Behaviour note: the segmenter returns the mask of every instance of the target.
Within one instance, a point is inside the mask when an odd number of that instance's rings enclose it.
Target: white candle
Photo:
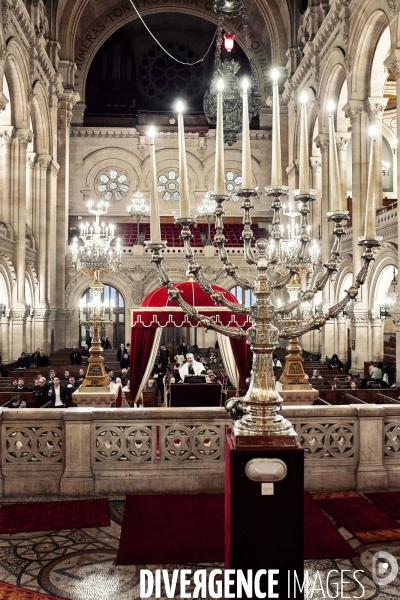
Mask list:
[[[335,212],[343,210],[343,201],[341,193],[340,176],[335,133],[334,124],[334,118],[333,114],[334,106],[333,102],[329,102],[328,105],[329,116],[328,114],[329,128],[329,167],[330,189],[330,203],[331,211]]]
[[[220,78],[217,85],[218,92],[217,95],[217,111],[216,134],[215,172],[214,183],[214,195],[225,195],[225,186],[224,147],[223,122],[223,93],[222,95],[223,83]]]
[[[278,73],[275,69],[272,71],[273,85],[273,111],[272,134],[272,156],[271,179],[271,185],[272,189],[280,188],[282,184],[281,148],[280,129],[280,113],[279,100],[278,77]]]
[[[155,143],[155,132],[154,128],[150,128],[148,133],[150,137],[150,240],[153,242],[160,242],[161,240],[160,222],[159,213],[159,205],[157,187],[157,173],[156,166]]]
[[[369,133],[371,137],[370,151],[368,175],[367,199],[366,202],[366,216],[364,237],[369,240],[376,238],[376,225],[375,221],[376,217],[376,183],[375,176],[376,162],[375,145],[376,141],[375,138],[376,132],[375,127],[371,127]]]
[[[179,166],[180,188],[180,216],[187,219],[190,215],[190,205],[189,188],[187,172],[186,152],[185,147],[185,139],[183,115],[182,113],[183,109],[183,105],[180,101],[177,105],[178,117],[178,133],[179,155]]]
[[[251,159],[250,146],[249,112],[248,111],[248,96],[247,92],[248,84],[247,80],[242,81],[243,93],[243,116],[242,139],[242,189],[252,189]]]
[[[307,119],[307,110],[306,105],[307,97],[303,92],[300,99],[301,103],[300,126],[300,148],[299,171],[299,189],[300,195],[307,194],[309,193],[310,186],[309,181],[309,159],[308,142]]]

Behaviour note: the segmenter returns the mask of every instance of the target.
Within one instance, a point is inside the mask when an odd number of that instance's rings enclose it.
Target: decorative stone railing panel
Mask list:
[[[94,444],[94,462],[93,467],[117,462],[122,463],[134,462],[136,464],[141,464],[154,463],[156,460],[156,425],[149,426],[144,423],[138,422],[136,424],[127,426],[122,424],[108,425],[95,425],[93,438]]]

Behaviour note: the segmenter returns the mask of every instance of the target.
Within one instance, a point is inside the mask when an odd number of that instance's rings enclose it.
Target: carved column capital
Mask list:
[[[365,110],[361,103],[360,102],[352,101],[350,100],[343,108],[346,118],[349,118],[352,124],[356,122],[361,120],[361,115],[364,110]]]
[[[26,129],[20,129],[16,131],[16,133],[15,138],[18,139],[20,144],[23,145],[28,146],[28,144],[32,142],[33,138],[33,134],[31,130]]]
[[[319,157],[310,157],[309,161],[310,165],[310,170],[311,168],[312,173],[320,172],[321,170],[321,161]]]
[[[0,132],[0,143],[4,145],[11,145],[12,141],[14,137],[14,127],[12,126],[8,128],[3,128]]]
[[[37,156],[37,162],[43,170],[47,170],[49,166],[51,163],[52,159],[50,155],[42,154]]]
[[[316,146],[320,149],[321,153],[330,151],[329,150],[329,136],[328,134],[320,133],[315,139]]]
[[[368,115],[370,119],[377,119],[381,120],[389,98],[377,97],[368,97],[366,100],[366,108]]]
[[[28,152],[27,155],[26,159],[28,167],[32,169],[33,169],[36,162],[37,154],[34,152]]]
[[[400,49],[394,49],[390,54],[384,61],[384,65],[389,71],[393,73],[396,79],[397,80],[400,76]]]
[[[337,149],[342,151],[346,151],[351,135],[350,133],[337,132],[335,135],[336,137],[336,141]]]

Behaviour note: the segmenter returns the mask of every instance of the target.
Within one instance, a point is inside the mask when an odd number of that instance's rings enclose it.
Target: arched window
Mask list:
[[[240,286],[236,286],[232,288],[231,287],[230,291],[238,300],[240,302],[246,306],[246,307],[250,307],[256,300],[256,298],[254,294],[251,290],[246,290],[244,289]]]
[[[107,336],[112,346],[116,348],[122,343],[126,343],[125,336],[125,304],[124,299],[120,291],[116,288],[110,285],[104,284],[101,300],[107,305],[114,304],[112,324],[106,326],[104,333],[102,335]],[[80,325],[80,329],[79,342],[82,347],[90,336],[90,332],[84,326]],[[80,298],[84,300],[84,307],[93,301],[93,297],[90,288],[87,288]],[[82,314],[82,320],[86,320],[86,308],[84,308]],[[106,310],[106,318],[109,318],[109,312]]]

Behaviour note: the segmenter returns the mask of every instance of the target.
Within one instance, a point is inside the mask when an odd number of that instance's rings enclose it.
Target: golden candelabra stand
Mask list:
[[[115,237],[115,226],[100,225],[100,217],[108,213],[108,205],[101,202],[95,210],[90,202],[88,212],[96,217],[92,227],[87,224],[82,226],[79,237],[84,244],[79,244],[77,237],[72,243],[72,263],[76,269],[92,278],[92,282],[90,286],[93,302],[88,306],[87,319],[83,319],[84,303],[80,304],[80,325],[88,329],[92,338],[92,344],[85,379],[81,387],[104,387],[109,385],[104,366],[103,349],[101,345],[101,334],[105,326],[112,323],[112,306],[107,307],[101,300],[104,286],[101,282],[101,277],[108,273],[118,271],[122,263],[121,250],[118,239],[114,249],[111,248],[111,243]],[[105,318],[108,310],[110,319]]]
[[[374,249],[380,246],[379,238],[370,239],[360,238],[359,243],[364,249],[362,257],[363,264],[352,286],[345,293],[345,297],[325,314],[309,316],[302,322],[285,321],[285,316],[291,314],[305,302],[310,302],[317,292],[321,291],[337,269],[337,263],[341,250],[341,240],[344,234],[343,222],[348,219],[348,212],[340,210],[327,213],[326,219],[334,225],[333,233],[334,237],[330,259],[323,265],[324,271],[317,280],[313,288],[299,293],[296,299],[279,307],[274,306],[270,295],[286,286],[305,269],[309,268],[310,259],[307,252],[311,242],[307,220],[310,201],[315,200],[315,191],[311,190],[304,194],[296,193],[296,200],[301,206],[299,211],[302,218],[297,251],[285,263],[284,275],[280,272],[283,263],[281,239],[282,233],[280,225],[281,197],[289,193],[286,185],[275,189],[271,187],[266,188],[267,196],[271,197],[274,214],[272,236],[275,240],[275,248],[271,253],[268,240],[258,239],[252,248],[253,235],[251,225],[252,198],[258,195],[258,188],[245,189],[239,188],[236,193],[242,198],[243,220],[244,228],[242,234],[244,258],[248,264],[254,266],[255,280],[251,282],[240,275],[238,269],[229,259],[225,246],[226,239],[223,233],[223,204],[229,200],[229,195],[210,195],[216,204],[214,241],[225,273],[244,289],[251,290],[257,300],[250,307],[229,302],[223,293],[214,291],[202,272],[202,267],[196,261],[190,241],[192,237],[190,226],[196,222],[195,217],[177,218],[176,222],[182,226],[181,236],[188,265],[188,273],[193,275],[203,290],[208,293],[217,305],[222,304],[234,312],[249,315],[253,325],[246,331],[239,327],[220,326],[212,319],[200,313],[181,298],[181,293],[173,284],[164,268],[162,252],[167,246],[166,241],[145,243],[152,252],[152,262],[156,267],[162,284],[168,288],[170,299],[175,300],[187,315],[197,320],[206,328],[234,338],[245,338],[253,351],[252,377],[245,397],[228,400],[225,407],[234,420],[233,427],[237,445],[271,444],[277,446],[295,446],[295,432],[290,422],[279,414],[283,400],[276,389],[273,368],[272,353],[280,338],[291,340],[292,344],[300,336],[314,329],[319,329],[330,319],[339,315],[350,300],[354,300],[366,279],[370,263],[374,260]]]

